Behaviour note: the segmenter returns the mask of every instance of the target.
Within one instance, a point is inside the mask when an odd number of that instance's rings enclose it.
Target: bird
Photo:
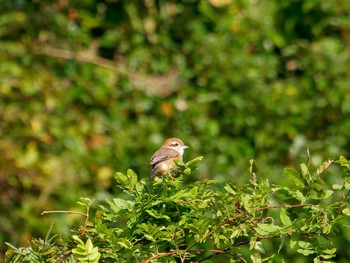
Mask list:
[[[160,149],[155,152],[151,158],[151,161],[149,165],[151,169],[149,176],[150,177],[162,175],[168,175],[172,178],[170,171],[176,167],[174,160],[182,161],[183,153],[184,155],[184,150],[190,148],[184,144],[182,140],[177,138],[167,138],[163,143]]]

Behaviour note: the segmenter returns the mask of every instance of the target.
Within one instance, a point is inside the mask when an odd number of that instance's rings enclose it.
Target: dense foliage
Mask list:
[[[305,158],[307,147],[311,153],[310,165],[319,166],[325,158],[348,154],[350,121],[349,65],[350,37],[350,1],[333,1],[303,0],[288,1],[266,0],[174,0],[170,1],[148,0],[84,0],[80,1],[68,0],[2,0],[0,4],[0,242],[2,252],[4,241],[23,245],[34,237],[44,236],[52,221],[52,217],[40,216],[43,210],[59,209],[68,210],[82,195],[97,200],[94,204],[120,194],[113,186],[113,171],[124,171],[130,168],[143,178],[147,176],[149,158],[165,137],[179,137],[192,148],[185,155],[186,161],[202,154],[206,161],[200,163],[200,172],[183,178],[183,185],[207,179],[216,181],[212,188],[220,189],[228,182],[245,183],[249,159],[257,159],[261,170],[269,171],[266,177],[279,184],[281,167],[294,165]],[[78,218],[56,215],[52,233],[68,232],[66,225],[74,225]],[[347,246],[350,242],[345,234],[338,237],[340,246]]]
[[[285,246],[318,262],[329,262],[335,258],[337,249],[331,241],[335,234],[342,230],[344,218],[350,216],[350,207],[346,204],[350,191],[350,162],[341,156],[337,163],[345,170],[340,184],[333,184],[332,189],[324,183],[323,177],[332,175],[325,172],[334,161],[329,159],[314,171],[310,171],[306,163],[300,164],[300,172],[287,167],[284,172],[284,178],[294,181],[292,189],[282,185],[271,184],[268,179],[260,179],[256,171],[256,163],[252,161],[250,183],[235,185],[228,182],[222,191],[214,191],[211,186],[216,183],[212,180],[199,181],[184,187],[182,177],[192,175],[195,168],[194,163],[202,158],[194,159],[186,164],[178,163],[178,178],[156,177],[152,180],[140,180],[132,170],[128,170],[127,174],[117,173],[115,177],[118,186],[123,190],[125,197],[107,200],[109,207],[102,206],[90,223],[85,224],[82,230],[66,241],[61,238],[47,236],[45,240],[34,240],[28,248],[17,248],[9,244],[12,249],[7,251],[5,262],[59,262],[153,262],[183,262],[202,262],[215,258],[216,262],[246,262],[249,258],[253,262],[260,262],[264,259],[281,259],[280,250],[286,250]],[[86,197],[79,203],[89,208],[92,201]],[[268,241],[274,239],[278,240],[279,246]],[[87,208],[86,219],[90,215]],[[74,211],[66,211],[67,214]]]

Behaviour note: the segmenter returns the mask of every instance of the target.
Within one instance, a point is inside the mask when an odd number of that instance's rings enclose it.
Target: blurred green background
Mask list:
[[[149,170],[148,165],[151,155],[167,137],[180,137],[190,148],[184,155],[185,161],[200,155],[205,156],[194,178],[185,178],[187,182],[210,178],[222,183],[232,181],[237,183],[249,181],[249,159],[256,159],[262,176],[276,183],[283,181],[282,167],[295,166],[306,159],[306,150],[310,148],[312,164],[317,165],[329,157],[347,156],[350,143],[350,87],[350,1],[293,0],[289,1],[267,0],[172,0],[79,0],[2,0],[0,4],[0,240],[2,253],[6,248],[5,241],[21,246],[33,237],[44,236],[53,221],[55,233],[68,232],[67,227],[83,220],[74,216],[40,216],[41,211],[54,209],[75,210],[79,209],[76,203],[81,196],[97,199],[96,205],[105,199],[118,194],[113,177],[114,173],[131,168],[142,178],[147,178]],[[338,245],[345,248],[339,252],[339,260],[349,256],[350,233],[339,236]]]

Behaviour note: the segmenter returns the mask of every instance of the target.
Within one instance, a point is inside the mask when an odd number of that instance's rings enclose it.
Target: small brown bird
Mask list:
[[[151,159],[150,165],[151,171],[149,177],[161,175],[167,175],[171,176],[170,170],[176,167],[174,160],[182,161],[182,157],[185,149],[190,148],[183,143],[181,139],[175,138],[170,138],[165,140],[161,148],[154,153]]]

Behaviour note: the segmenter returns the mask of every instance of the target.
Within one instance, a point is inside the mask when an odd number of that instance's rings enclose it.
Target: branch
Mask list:
[[[223,250],[206,250],[208,251],[204,250],[190,251],[188,252],[199,253],[207,252],[211,252],[213,253],[209,255],[200,260],[191,262],[192,263],[199,263],[209,259],[217,255],[224,254],[232,254],[230,253],[229,253],[229,249],[227,248]]]
[[[157,95],[162,97],[166,97],[170,95],[174,92],[179,89],[179,85],[177,85],[178,74],[177,70],[173,69],[169,69],[165,74],[157,75],[159,74],[146,75],[141,73],[128,70],[126,66],[119,62],[111,60],[98,56],[94,50],[80,51],[77,52],[75,51],[60,49],[49,47],[35,47],[33,50],[34,53],[38,55],[43,55],[70,60],[74,60],[79,62],[88,63],[110,70],[116,73],[121,73],[127,75],[132,84],[140,89],[145,89]]]
[[[117,72],[119,72],[128,75],[131,73],[120,64],[116,63],[110,60],[85,52],[75,52],[70,50],[66,50],[49,47],[43,47],[45,48],[40,47],[42,48],[34,48],[34,53],[40,55],[45,55],[57,58],[69,59],[92,64]]]
[[[140,262],[141,263],[148,263],[152,261],[154,259],[160,258],[162,257],[171,256],[177,253],[175,251],[171,251],[169,252],[159,253],[147,259]]]
[[[199,254],[201,253],[208,252],[212,252],[212,254],[198,261],[190,261],[193,263],[197,263],[202,262],[214,256],[221,254],[231,254],[228,248],[227,248],[223,250],[208,250],[204,249],[192,250],[186,251],[189,253]],[[171,251],[169,252],[159,253],[143,261],[140,262],[143,263],[147,263],[152,261],[153,260],[158,258],[170,256],[178,254],[176,251]],[[235,256],[237,255],[233,255],[231,256]]]
[[[80,215],[86,217],[88,216],[84,213],[77,211],[60,210],[46,210],[48,211],[44,211],[40,214],[42,215],[49,214],[57,213],[72,214]]]
[[[210,231],[201,239],[187,248],[184,252],[187,252],[192,248],[198,244],[202,242],[216,231],[222,227],[223,225],[236,220],[237,219],[241,217],[249,215],[253,213],[269,209],[284,208],[307,207],[306,206],[319,208],[318,209],[324,214],[324,224],[327,224],[326,219],[327,215],[325,211],[317,205],[311,204],[297,204],[293,205],[279,205],[262,207],[255,210],[251,212],[247,212],[239,214],[235,216],[224,221]]]
[[[346,203],[346,201],[350,193],[350,190],[349,190],[344,194],[343,195],[343,196],[339,206],[337,210],[337,215],[339,215],[342,211],[342,210]]]
[[[93,201],[88,205],[85,204],[86,208],[86,212],[84,213],[78,211],[60,210],[50,210],[44,211],[40,214],[42,215],[49,214],[59,213],[70,214],[74,214],[84,216],[85,218],[84,224],[83,228],[81,232],[81,236],[84,235],[87,225],[89,217],[89,213],[90,207]]]
[[[207,250],[209,251],[201,250],[198,251],[202,252],[213,252],[212,254],[207,256],[204,258],[197,261],[192,262],[194,263],[199,263],[209,259],[217,255],[222,254],[230,254],[231,256],[238,257],[244,262],[246,262],[246,260],[238,255],[233,254],[229,252],[229,248],[227,248],[223,250]],[[260,241],[264,239],[272,239],[281,238],[281,236],[283,236],[288,237],[292,235],[292,233],[288,233],[283,235],[265,236],[259,236],[256,241]],[[248,241],[243,241],[233,245],[233,247],[238,247],[249,244],[250,243],[249,239]],[[317,232],[314,232],[310,233],[301,233],[302,236],[313,236],[317,234]],[[196,251],[189,251],[187,252],[192,252],[196,253]]]
[[[293,236],[291,235],[294,234],[290,232],[282,235],[266,236],[261,236],[257,237],[256,241],[260,241],[264,239],[272,239],[281,238],[282,236],[287,237]],[[246,240],[248,241],[243,241],[233,245],[233,247],[238,247],[249,244],[250,242],[250,240]],[[300,233],[301,236],[314,236],[318,234],[317,232],[312,232],[308,233]]]
[[[209,259],[217,255],[224,254],[228,254],[234,257],[238,257],[239,258],[244,262],[246,262],[243,258],[238,255],[234,254],[230,252],[230,248],[226,248],[222,250],[216,250],[218,249],[212,250],[201,249],[195,250],[188,249],[194,246],[192,244],[191,246],[183,251],[186,253],[191,253],[198,254],[206,252],[210,252],[213,253],[199,260],[195,261],[191,261],[191,263],[199,263]],[[143,261],[140,262],[143,263],[148,263],[155,259],[163,257],[171,256],[176,255],[179,253],[175,251],[171,251],[169,252],[159,253]],[[257,237],[256,241],[260,241],[264,239],[272,239],[281,238],[282,236],[289,237],[294,233],[290,233],[292,232],[281,235],[265,236],[261,236]],[[251,240],[246,240],[248,241],[243,241],[233,245],[233,247],[238,247],[249,244]],[[312,232],[310,233],[302,233],[299,235],[304,236],[313,236],[319,234],[316,232]]]

